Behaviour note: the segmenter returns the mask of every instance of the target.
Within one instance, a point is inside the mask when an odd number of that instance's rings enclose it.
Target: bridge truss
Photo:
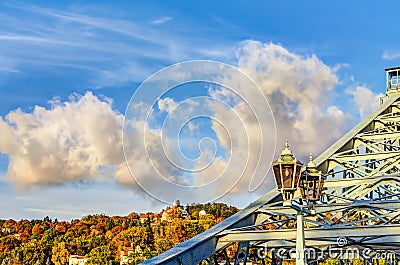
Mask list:
[[[316,254],[308,259],[308,263],[333,258],[344,260],[352,258],[348,250],[358,250],[364,263],[376,261],[380,256],[393,264],[399,260],[400,246],[400,93],[395,93],[386,97],[385,101],[372,113],[318,157],[315,161],[317,166],[326,176],[322,200],[316,206],[316,214],[304,213],[305,229],[305,243],[309,254]],[[296,243],[296,211],[289,207],[283,207],[281,195],[276,189],[268,193],[238,213],[199,235],[143,263],[148,264],[184,265],[195,264],[246,264],[250,253],[258,252],[258,264],[281,263],[284,258],[290,258],[290,249],[294,248]],[[227,250],[235,248],[234,258],[230,260]],[[295,198],[301,205],[300,194],[296,193]]]

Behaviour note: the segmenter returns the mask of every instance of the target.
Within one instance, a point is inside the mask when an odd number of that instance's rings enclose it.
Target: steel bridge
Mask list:
[[[319,156],[315,161],[317,168],[327,175],[322,200],[315,206],[316,214],[304,214],[305,228],[305,244],[308,250],[323,250],[335,251],[338,260],[346,260],[350,258],[348,252],[342,253],[338,247],[363,251],[368,250],[368,256],[362,256],[364,263],[370,263],[378,260],[377,253],[386,253],[386,261],[392,264],[399,262],[400,244],[400,94],[398,83],[400,68],[386,69],[387,82],[386,89],[386,97],[382,98],[378,108]],[[249,253],[266,249],[271,251],[263,255],[257,264],[281,264],[284,258],[282,251],[292,248],[296,245],[296,211],[289,207],[284,207],[280,193],[275,189],[268,193],[239,212],[201,234],[141,264],[189,265],[195,264],[251,264],[248,259]],[[308,263],[329,258],[326,251],[322,251],[317,258],[308,258]],[[235,248],[234,259],[229,259],[227,250]],[[300,194],[296,192],[295,199],[300,199]],[[391,259],[387,259],[388,253],[392,253]]]

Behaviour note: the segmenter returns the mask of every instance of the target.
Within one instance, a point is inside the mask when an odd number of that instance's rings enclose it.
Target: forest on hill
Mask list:
[[[103,264],[107,265],[120,264],[125,260],[126,264],[138,264],[169,249],[186,240],[208,229],[219,222],[239,211],[236,207],[220,203],[207,204],[194,204],[183,207],[178,204],[161,211],[161,213],[131,213],[126,216],[114,216],[110,217],[103,214],[89,215],[79,219],[74,219],[69,222],[65,221],[51,220],[48,216],[41,220],[0,220],[0,265],[46,265],[50,264],[59,265],[69,264],[69,260],[75,257],[84,259],[86,264]]]

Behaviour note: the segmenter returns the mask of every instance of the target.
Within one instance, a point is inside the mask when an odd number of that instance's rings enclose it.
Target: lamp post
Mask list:
[[[311,213],[316,214],[314,209],[316,201],[320,199],[322,190],[324,183],[324,179],[320,171],[317,170],[315,164],[310,155],[310,161],[307,165],[305,170],[300,174],[301,168],[303,164],[295,158],[289,148],[288,141],[286,140],[285,148],[282,152],[280,158],[272,164],[274,177],[277,185],[278,191],[282,194],[284,206],[290,206],[297,211],[296,222],[297,227],[296,238],[296,265],[303,265],[307,264],[307,260],[305,254],[304,220],[303,215],[303,208],[300,206],[292,205],[293,196],[300,185],[302,197],[307,203],[309,209],[311,209]]]

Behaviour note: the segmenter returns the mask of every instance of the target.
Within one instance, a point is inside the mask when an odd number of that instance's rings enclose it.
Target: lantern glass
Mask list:
[[[286,141],[286,146],[281,155],[279,159],[272,164],[273,172],[277,187],[279,191],[282,195],[284,200],[284,205],[288,205],[298,187],[301,168],[303,164],[295,158],[294,158],[292,153]]]
[[[302,174],[300,180],[300,189],[302,197],[307,203],[311,207],[309,208],[314,208],[315,203],[321,199],[322,192],[325,178],[320,171],[317,170],[315,164],[312,159],[312,156],[310,156],[310,161],[307,166],[306,170]]]
[[[295,165],[295,169],[294,178],[293,178],[296,189],[295,187],[296,191],[299,185],[300,174],[301,172],[302,164],[300,163]]]
[[[282,167],[282,171],[283,175],[282,176],[283,184],[283,188],[286,189],[291,189],[295,188],[292,186],[294,185],[293,180],[293,169],[294,165],[292,164],[283,164]]]
[[[280,165],[275,165],[277,166],[273,166],[273,172],[276,183],[278,190],[281,190],[283,185],[282,186],[282,181],[280,175]]]

